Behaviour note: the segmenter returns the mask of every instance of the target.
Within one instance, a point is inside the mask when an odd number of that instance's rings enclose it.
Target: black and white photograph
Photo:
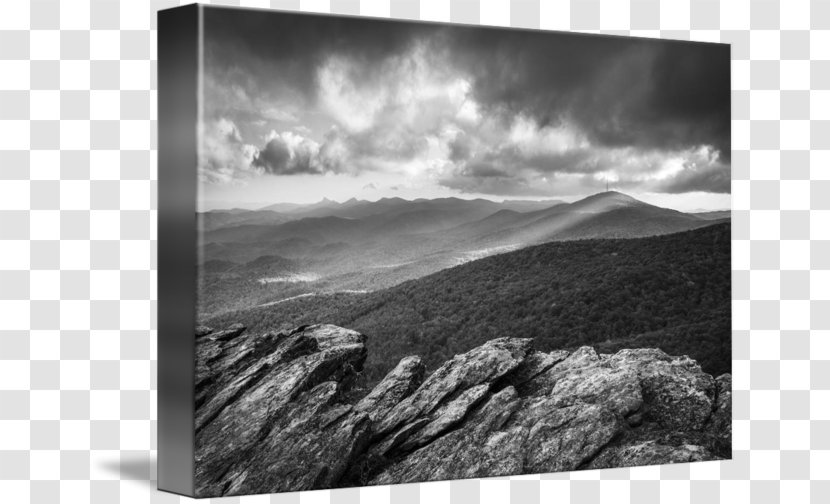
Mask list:
[[[195,494],[201,497],[294,491],[731,459],[731,230],[730,45],[723,44],[214,7],[204,8],[199,84],[195,416]]]

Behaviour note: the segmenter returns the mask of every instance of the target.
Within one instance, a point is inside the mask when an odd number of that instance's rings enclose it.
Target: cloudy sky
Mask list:
[[[204,208],[238,206],[250,208],[276,202],[312,202],[327,197],[334,200],[454,196],[499,199],[574,198],[603,191],[607,178],[613,188],[665,206],[686,209],[728,208],[730,187],[730,56],[728,46],[534,31],[521,31],[242,10],[205,9],[203,144],[199,163]]]

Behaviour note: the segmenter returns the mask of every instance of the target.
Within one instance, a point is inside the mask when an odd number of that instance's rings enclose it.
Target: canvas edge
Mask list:
[[[570,35],[587,38],[605,38],[650,41],[657,41],[670,43],[698,45],[731,46],[731,41],[693,40],[685,38],[674,38],[664,35],[658,37],[638,35],[581,31],[573,29],[503,25],[456,21],[442,21],[427,19],[417,19],[405,17],[382,16],[367,14],[358,14],[304,10],[295,10],[288,8],[278,8],[216,3],[218,4],[197,4],[206,11],[233,10],[258,11],[265,14],[274,13],[307,17],[318,17],[356,19],[405,24],[430,25],[440,27],[464,27],[513,32],[548,33],[564,35]]]
[[[195,485],[194,434],[195,394],[196,252],[197,228],[196,223],[197,171],[199,46],[201,5],[191,5],[158,11],[158,116],[159,120],[158,161],[159,196],[158,250],[158,489],[193,497]]]

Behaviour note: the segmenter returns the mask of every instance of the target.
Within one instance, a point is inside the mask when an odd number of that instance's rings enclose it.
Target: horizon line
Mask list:
[[[466,198],[459,196],[446,196],[433,198],[423,197],[410,199],[398,196],[383,197],[373,200],[353,197],[340,201],[336,199],[325,197],[313,202],[304,203],[285,201],[269,203],[253,208],[245,208],[238,206],[225,207],[199,211],[197,213],[219,212],[235,210],[253,211],[275,211],[266,209],[270,206],[279,205],[295,205],[299,207],[312,206],[327,201],[341,205],[350,201],[370,203],[375,203],[385,200],[399,200],[409,202],[422,201],[446,200],[453,199],[467,201],[483,200],[495,203],[516,202],[558,202],[569,204],[594,196],[607,193],[617,193],[653,206],[658,206],[641,200],[619,190],[609,189],[609,190],[575,196],[557,197],[547,197],[538,199],[528,198],[512,198],[506,197],[497,199],[481,196]],[[660,207],[671,209],[685,213],[703,213],[727,211],[731,211],[731,207],[726,208],[710,209],[679,210],[671,207]]]

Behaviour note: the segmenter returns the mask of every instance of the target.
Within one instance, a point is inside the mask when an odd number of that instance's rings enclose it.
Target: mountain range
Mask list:
[[[440,198],[407,200],[400,198],[387,198],[372,202],[354,199],[340,203],[325,199],[312,205],[278,204],[255,210],[214,211],[197,214],[202,230],[199,243],[202,268],[200,278],[200,316],[211,316],[225,311],[275,302],[301,295],[347,291],[373,291],[389,287],[451,267],[485,257],[547,242],[587,239],[632,238],[669,234],[714,225],[728,220],[728,214],[717,213],[693,214],[655,206],[615,191],[607,191],[570,203],[555,200],[539,201],[508,200],[500,202],[483,199]],[[271,258],[264,274],[261,258]]]
[[[384,198],[374,202],[353,199],[340,203],[325,199],[312,205],[278,204],[253,211],[238,210],[215,211],[199,214],[204,243],[277,243],[289,240],[307,240],[317,245],[329,243],[379,241],[398,235],[419,235],[423,238],[439,238],[441,242],[473,241],[482,243],[523,244],[565,239],[651,236],[701,227],[728,218],[728,213],[714,212],[691,214],[651,205],[619,192],[607,191],[570,203],[555,200],[541,201],[510,201],[498,202],[482,199],[468,200],[457,198],[419,199]]]

